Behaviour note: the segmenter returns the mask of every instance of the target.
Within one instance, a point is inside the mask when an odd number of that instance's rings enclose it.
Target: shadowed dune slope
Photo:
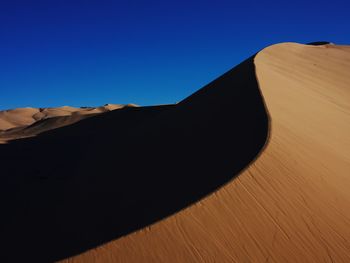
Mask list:
[[[162,219],[194,203],[229,181],[252,161],[262,149],[267,139],[268,119],[256,79],[252,57],[178,104],[148,107],[125,108],[101,114],[64,127],[44,132],[37,137],[15,140],[0,146],[1,174],[0,196],[2,212],[0,219],[0,236],[2,251],[0,261],[22,261],[45,262],[67,258],[114,240],[122,242],[147,230],[142,230],[123,239],[122,237],[145,227]],[[130,247],[99,257],[103,247],[95,249],[89,260],[139,262],[151,260],[154,252],[156,262],[162,261],[162,246],[149,249],[148,244],[143,243],[148,252],[144,255],[130,239]],[[178,253],[175,248],[169,248],[174,254],[164,254],[175,259],[184,255],[180,245]],[[173,234],[163,236],[166,245]],[[142,258],[134,258],[129,252],[134,253]]]
[[[350,47],[330,45],[309,46],[292,43],[285,43],[269,47],[258,53],[254,60],[260,88],[270,115],[271,127],[268,144],[257,160],[232,181],[219,190],[184,210],[158,223],[72,258],[66,262],[350,262],[350,78]],[[211,104],[211,107],[220,107],[220,104]]]

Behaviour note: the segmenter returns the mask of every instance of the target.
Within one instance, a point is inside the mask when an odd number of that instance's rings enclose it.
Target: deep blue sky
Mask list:
[[[27,1],[5,0],[0,2],[0,109],[4,109],[29,106],[42,107],[67,105],[78,106],[95,106],[107,103],[134,103],[142,105],[173,103],[187,96],[265,46],[276,43],[289,41],[306,43],[312,41],[325,40],[341,44],[350,44],[350,7],[347,1],[296,1],[224,1],[220,0],[184,1],[146,1],[63,0]]]

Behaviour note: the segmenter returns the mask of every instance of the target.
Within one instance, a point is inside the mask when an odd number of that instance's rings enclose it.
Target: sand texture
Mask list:
[[[72,125],[46,132],[36,137],[18,140],[0,146],[2,165],[1,205],[4,215],[0,220],[4,261],[29,261],[44,262],[58,260],[65,262],[350,262],[350,47],[332,45],[304,45],[293,43],[284,43],[268,47],[187,98],[175,105],[129,108],[109,112],[83,120]]]

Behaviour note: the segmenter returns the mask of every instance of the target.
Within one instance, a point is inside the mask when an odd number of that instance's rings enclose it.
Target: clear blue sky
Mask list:
[[[147,0],[143,1],[65,0],[22,1],[6,0],[0,2],[0,109],[5,109],[28,106],[42,107],[68,105],[77,106],[95,106],[107,103],[133,103],[144,105],[171,103],[179,101],[265,46],[276,43],[290,41],[303,43],[322,40],[343,44],[350,44],[350,5],[345,1],[232,1],[215,0],[189,1],[157,1]]]

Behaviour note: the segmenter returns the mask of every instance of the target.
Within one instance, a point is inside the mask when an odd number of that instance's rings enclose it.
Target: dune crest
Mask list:
[[[26,128],[31,132],[47,130],[35,137],[21,139],[0,146],[1,172],[0,199],[3,215],[0,219],[4,261],[25,261],[48,262],[60,260],[64,262],[350,262],[350,119],[350,46],[339,46],[316,41],[310,45],[291,43],[277,44],[264,49],[177,104],[146,107],[127,107],[55,129],[61,123],[67,123],[92,109],[86,107],[84,113],[74,114],[74,109],[65,107],[57,110],[68,115],[44,119],[45,113],[39,113],[34,109],[25,109],[23,120],[3,118],[3,126],[31,122],[35,113],[37,120]],[[109,109],[114,106],[104,105]]]
[[[67,260],[67,262],[350,262],[350,138],[350,47],[331,45],[309,46],[292,43],[285,43],[271,46],[258,53],[254,60],[260,88],[270,115],[271,126],[269,143],[258,159],[230,183],[213,194],[181,212],[149,227]]]
[[[35,137],[20,139],[0,147],[1,172],[0,199],[3,215],[0,219],[1,240],[5,241],[3,257],[9,261],[20,261],[51,262],[70,257],[127,235],[170,216],[201,199],[231,180],[254,159],[264,146],[268,131],[268,120],[255,75],[253,58],[250,58],[177,104],[142,107],[127,107],[83,120],[74,124],[44,132]],[[42,122],[36,122],[31,128],[49,125],[54,118],[50,118]],[[123,253],[117,256],[123,260]]]

